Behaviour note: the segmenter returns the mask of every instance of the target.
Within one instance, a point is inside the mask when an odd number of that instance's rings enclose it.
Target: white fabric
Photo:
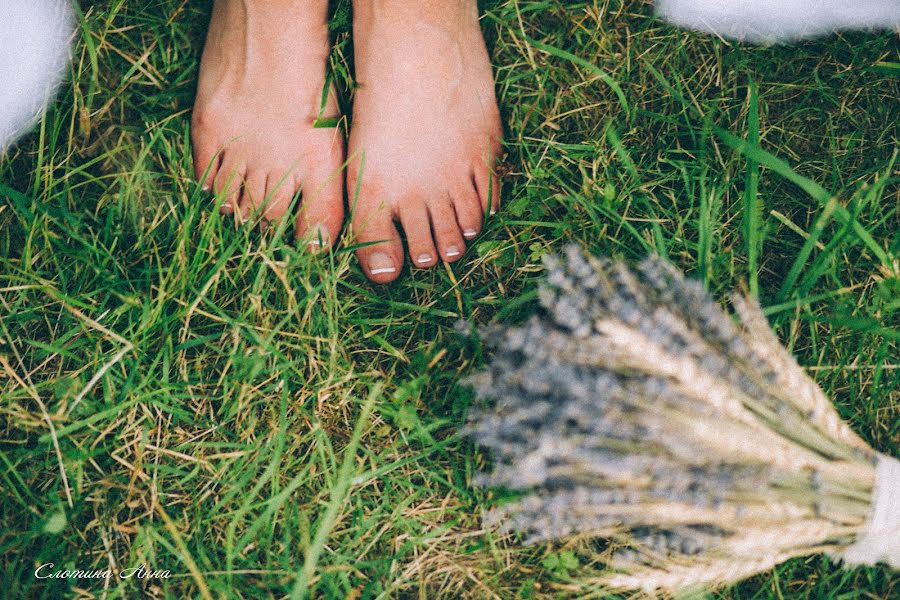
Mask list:
[[[69,57],[73,28],[72,8],[68,0],[0,0],[0,153],[35,121],[55,91],[63,76]]]
[[[789,41],[807,37],[825,34],[844,29],[873,28],[892,28],[900,26],[900,0],[656,0],[656,7],[659,15],[674,24],[748,42],[770,42]]]
[[[849,565],[873,565],[879,562],[885,562],[895,568],[900,568],[900,461],[891,457],[879,454],[878,459],[871,511],[864,533],[859,536],[856,542],[843,553],[842,559]]]

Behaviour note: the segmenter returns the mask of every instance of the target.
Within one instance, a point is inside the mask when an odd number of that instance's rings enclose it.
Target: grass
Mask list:
[[[0,454],[0,576],[6,597],[461,598],[600,597],[590,580],[598,565],[587,540],[527,547],[481,527],[479,516],[494,492],[471,487],[472,476],[489,459],[456,433],[473,398],[459,382],[483,361],[478,343],[455,333],[456,321],[519,320],[531,312],[541,256],[575,240],[596,253],[636,259],[653,250],[667,256],[719,295],[744,282],[759,295],[773,326],[861,435],[882,453],[899,454],[900,190],[898,183],[898,35],[854,32],[787,48],[746,48],[662,25],[645,2],[487,1],[483,23],[494,61],[510,151],[501,210],[459,264],[405,274],[397,284],[385,288],[369,285],[345,245],[329,256],[310,257],[292,246],[288,228],[261,236],[219,217],[191,177],[188,123],[209,3],[85,1],[71,80],[38,128],[0,163]],[[791,562],[714,597],[729,598],[885,598],[897,595],[899,579],[885,568],[839,569],[824,556]],[[33,570],[47,561],[68,568],[138,567],[171,571],[172,578],[95,581],[35,580]],[[348,0],[333,6],[333,72],[345,110],[353,99]]]

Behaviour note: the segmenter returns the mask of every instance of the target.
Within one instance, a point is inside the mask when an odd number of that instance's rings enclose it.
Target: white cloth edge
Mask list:
[[[772,43],[787,42],[823,35],[844,29],[890,28],[900,26],[900,0],[803,0],[655,0],[656,14],[673,24],[751,43]]]

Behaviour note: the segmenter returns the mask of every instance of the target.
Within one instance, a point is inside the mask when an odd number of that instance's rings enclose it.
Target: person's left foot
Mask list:
[[[367,277],[382,284],[397,279],[403,260],[403,248],[394,221],[399,220],[406,234],[411,260],[417,268],[433,267],[440,259],[450,263],[461,257],[467,240],[475,238],[482,226],[482,214],[496,209],[499,199],[498,181],[491,171],[499,152],[502,133],[490,62],[478,21],[476,0],[449,2],[442,0],[355,0],[354,5],[354,44],[358,89],[356,94],[350,139],[347,181],[355,242],[367,245],[356,252]]]

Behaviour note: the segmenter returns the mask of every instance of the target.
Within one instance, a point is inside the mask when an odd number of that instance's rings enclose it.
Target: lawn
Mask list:
[[[369,284],[353,258],[351,239],[326,256],[310,256],[292,245],[290,226],[261,234],[218,215],[192,178],[188,127],[209,3],[180,0],[84,0],[71,77],[38,128],[0,162],[0,575],[4,598],[583,598],[604,596],[591,582],[600,564],[591,540],[532,546],[482,527],[480,514],[492,504],[492,491],[472,487],[473,475],[491,460],[457,433],[474,398],[461,382],[485,360],[478,342],[458,333],[457,322],[519,321],[533,312],[542,256],[574,241],[596,253],[636,260],[652,251],[665,255],[720,297],[743,282],[759,296],[775,331],[826,391],[855,430],[882,453],[900,455],[900,129],[900,40],[896,33],[851,33],[789,47],[751,48],[669,27],[653,18],[649,2],[492,0],[485,3],[483,24],[494,62],[507,139],[502,209],[459,263],[405,273],[397,283],[384,288]],[[713,597],[732,598],[889,598],[900,594],[900,579],[887,568],[839,569],[824,556],[792,561]],[[331,66],[346,111],[353,95],[349,0],[333,6],[334,51]],[[52,561],[57,568],[170,570],[171,578],[36,580],[35,567]]]

